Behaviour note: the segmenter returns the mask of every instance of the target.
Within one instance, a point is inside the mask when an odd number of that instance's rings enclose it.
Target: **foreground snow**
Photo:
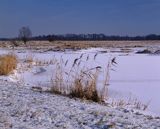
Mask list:
[[[108,106],[104,106],[96,103],[87,102],[78,100],[71,99],[66,97],[56,95],[44,92],[37,92],[30,89],[22,85],[0,80],[0,129],[7,129],[11,128],[16,129],[54,129],[58,128],[77,129],[103,128],[111,128],[109,127],[116,128],[140,128],[138,129],[144,128],[148,129],[156,128],[160,128],[160,118],[142,114],[131,110],[127,110],[123,108],[112,108]]]

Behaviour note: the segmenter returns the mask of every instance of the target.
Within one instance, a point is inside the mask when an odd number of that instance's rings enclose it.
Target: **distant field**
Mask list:
[[[61,49],[78,49],[92,47],[123,47],[133,47],[150,46],[155,46],[160,45],[160,41],[51,41],[53,42],[45,41],[29,41],[28,43],[27,41],[27,46],[30,47],[34,48],[41,47],[55,47]],[[0,47],[24,47],[25,45],[20,41],[0,41]]]

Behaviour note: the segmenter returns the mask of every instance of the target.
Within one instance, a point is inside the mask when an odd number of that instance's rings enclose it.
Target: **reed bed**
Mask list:
[[[82,99],[91,100],[95,102],[102,102],[106,100],[108,96],[109,75],[111,73],[109,72],[112,68],[112,67],[115,62],[113,62],[113,59],[108,61],[108,63],[106,63],[106,72],[102,90],[99,90],[98,85],[98,80],[102,70],[102,68],[101,66],[89,67],[85,64],[89,63],[87,62],[92,59],[94,61],[95,61],[97,56],[98,56],[98,53],[96,53],[93,58],[88,55],[85,58],[83,54],[81,54],[79,58],[75,58],[72,64],[70,62],[71,67],[70,68],[66,70],[67,65],[68,67],[69,60],[64,61],[62,57],[61,58],[54,66],[54,70],[53,75],[51,79],[51,92],[53,93],[66,95],[72,97],[80,98]]]

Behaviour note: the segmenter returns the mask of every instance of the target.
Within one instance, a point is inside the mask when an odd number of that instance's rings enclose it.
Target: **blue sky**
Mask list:
[[[132,36],[137,35],[144,35],[153,33],[160,34],[160,0],[0,0],[0,37],[13,37],[18,35],[18,30],[23,26],[29,26],[33,33],[33,35],[51,34],[80,33],[103,33],[107,35],[128,35]]]

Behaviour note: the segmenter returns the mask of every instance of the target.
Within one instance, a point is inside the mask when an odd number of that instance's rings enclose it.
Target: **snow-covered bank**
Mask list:
[[[94,103],[71,99],[66,97],[55,95],[49,93],[43,92],[36,92],[22,85],[0,80],[0,128],[8,129],[12,128],[13,129],[36,129],[34,128],[43,129],[57,129],[61,128],[74,129],[98,129],[102,128],[102,129],[111,127],[114,128],[135,128],[139,129],[144,128],[148,129],[156,128],[160,128],[160,118],[142,114],[138,112],[135,112],[131,110],[127,110],[123,108],[117,108],[115,109],[108,106],[105,106]]]

